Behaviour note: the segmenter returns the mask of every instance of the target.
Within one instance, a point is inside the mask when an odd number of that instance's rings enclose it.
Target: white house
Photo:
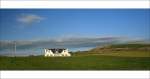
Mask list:
[[[71,55],[68,51],[68,49],[49,49],[45,48],[44,51],[45,55],[43,56],[48,57],[63,56],[71,56]]]

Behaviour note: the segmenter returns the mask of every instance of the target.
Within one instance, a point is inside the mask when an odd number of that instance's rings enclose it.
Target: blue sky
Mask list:
[[[0,12],[0,18],[1,16],[0,23],[0,40],[26,40],[41,39],[45,39],[54,37],[67,36],[114,36],[118,36],[136,38],[149,38],[150,26],[150,22],[149,24],[150,18],[150,10],[148,9],[10,9],[1,9]]]
[[[97,46],[101,46],[107,44],[125,43],[130,42],[143,42],[141,43],[148,41],[149,44],[150,42],[150,9],[0,9],[0,55],[11,55],[14,50],[14,41],[16,41],[17,55],[43,54],[43,48],[69,48],[69,50],[74,51],[88,50]]]

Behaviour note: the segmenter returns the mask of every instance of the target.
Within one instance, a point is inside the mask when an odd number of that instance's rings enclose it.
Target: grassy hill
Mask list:
[[[84,54],[95,55],[99,55],[114,56],[129,57],[150,57],[150,44],[119,44],[117,45],[109,45],[101,47],[98,47],[93,49],[89,51],[86,51],[88,52]]]
[[[70,57],[45,57],[41,56],[23,57],[0,57],[0,70],[150,70],[150,45],[148,44],[122,44],[120,45],[111,45],[102,47],[98,47],[88,51],[83,51],[72,53],[72,56]]]

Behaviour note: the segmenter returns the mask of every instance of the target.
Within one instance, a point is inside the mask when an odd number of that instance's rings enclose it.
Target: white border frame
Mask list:
[[[121,8],[119,9],[126,8],[150,8],[150,1],[145,1],[146,0],[142,1],[1,1],[1,8],[15,8],[19,9],[22,8],[20,9],[25,8],[45,8],[43,9],[48,8],[58,8],[62,9],[67,8],[73,9],[74,8],[80,8],[78,9],[82,8],[86,9],[86,8],[90,9],[91,8],[104,8],[102,9],[111,8],[109,9],[114,8]]]
[[[5,9],[15,9],[13,8],[19,9],[26,8],[31,9],[35,8],[34,9],[44,8],[43,9],[47,8],[52,9],[58,9],[56,8],[63,9],[67,8],[72,9],[82,9],[80,8],[89,9],[107,9],[112,9],[116,8],[123,9],[131,8],[138,9],[149,9],[150,7],[150,1],[148,0],[139,0],[133,1],[135,0],[129,1],[130,0],[125,1],[121,0],[123,1],[116,0],[110,1],[112,0],[100,1],[96,0],[92,1],[89,0],[85,1],[81,0],[83,1],[76,0],[78,1],[68,1],[70,0],[62,1],[45,1],[47,0],[41,1],[29,1],[21,0],[23,1],[15,0],[2,0],[0,3],[0,8]],[[92,78],[105,79],[142,79],[149,79],[150,77],[150,71],[0,71],[0,78],[3,79],[12,79],[32,78],[39,78],[37,79],[42,78],[40,79],[49,78],[69,78],[67,79],[74,78],[82,78],[90,79],[88,78],[94,79]]]
[[[17,79],[21,78],[19,79],[24,78],[61,78],[59,79],[65,78],[63,79],[69,78],[67,79],[72,78],[83,78],[81,79],[85,78],[87,79],[89,78],[93,79],[94,78],[102,78],[106,79],[107,78],[112,79],[110,78],[118,79],[122,79],[120,78],[126,79],[130,78],[131,79],[149,79],[150,77],[150,72],[148,71],[1,71],[1,78],[3,79],[16,78],[14,79],[18,78]]]

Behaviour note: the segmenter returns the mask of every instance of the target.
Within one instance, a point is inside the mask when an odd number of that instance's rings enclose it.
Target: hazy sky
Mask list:
[[[58,37],[72,36],[72,37],[93,36],[100,36],[104,37],[111,36],[118,36],[136,38],[142,38],[144,39],[149,38],[150,26],[150,10],[148,9],[0,9],[0,40],[27,40],[44,39]]]

